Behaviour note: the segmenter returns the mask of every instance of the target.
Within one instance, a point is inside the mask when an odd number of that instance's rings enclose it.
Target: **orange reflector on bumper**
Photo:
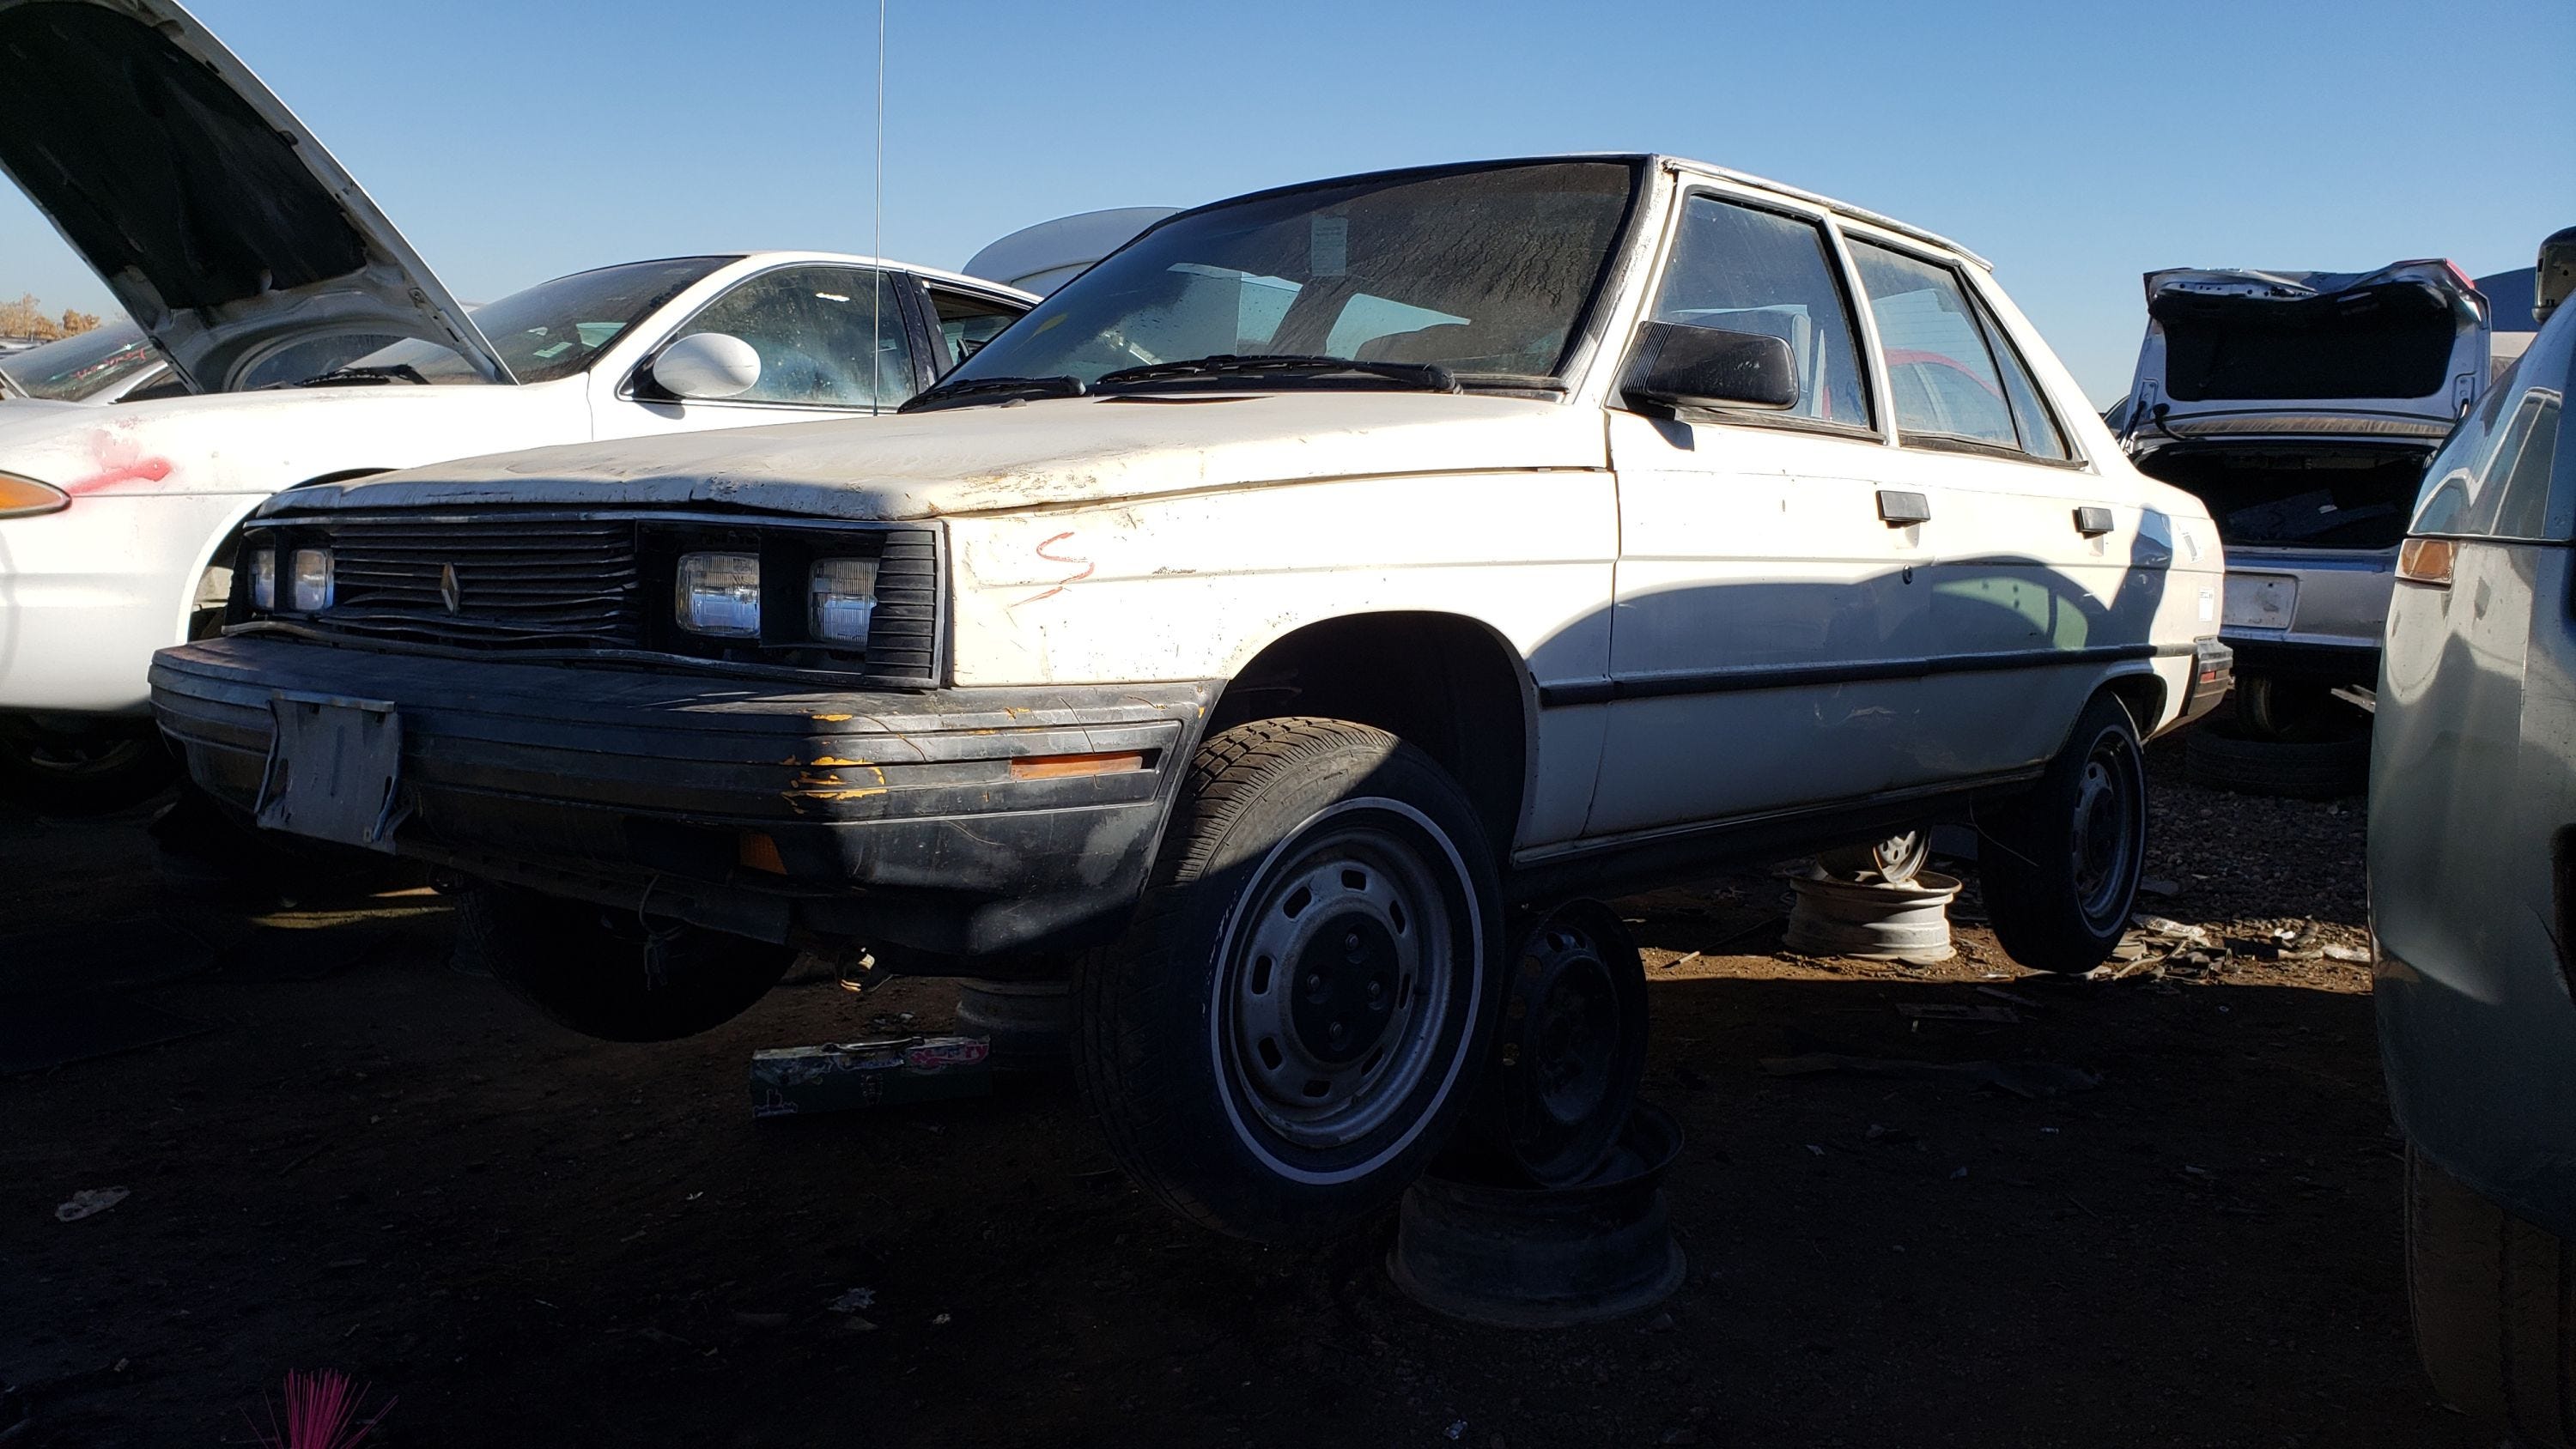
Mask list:
[[[744,868],[784,876],[787,872],[776,841],[767,833],[747,831],[738,835],[738,864]]]
[[[1102,775],[1138,771],[1145,767],[1145,753],[1137,751],[1020,757],[1009,760],[1010,773],[1015,780],[1040,780]]]
[[[2410,537],[2403,541],[2396,577],[2405,581],[2447,588],[2452,582],[2457,545],[2452,540]]]

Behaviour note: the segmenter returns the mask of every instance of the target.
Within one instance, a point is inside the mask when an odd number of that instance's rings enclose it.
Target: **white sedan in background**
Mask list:
[[[213,35],[167,0],[0,1],[1,83],[21,70],[79,83],[35,92],[0,83],[0,163],[96,270],[194,395],[76,408],[14,403],[0,410],[0,779],[55,807],[112,806],[155,790],[171,769],[149,721],[146,670],[154,649],[184,640],[226,595],[236,526],[263,499],[293,486],[538,445],[787,422],[892,409],[1034,303],[1028,293],[959,275],[831,253],[768,251],[663,258],[564,276],[467,313],[327,151]]]

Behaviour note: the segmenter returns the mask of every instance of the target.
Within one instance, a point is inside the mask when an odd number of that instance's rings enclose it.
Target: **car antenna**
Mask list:
[[[872,305],[871,348],[869,363],[871,415],[882,412],[882,306],[886,284],[882,269],[882,214],[886,19],[887,0],[879,0],[877,51],[874,182],[871,249]]]

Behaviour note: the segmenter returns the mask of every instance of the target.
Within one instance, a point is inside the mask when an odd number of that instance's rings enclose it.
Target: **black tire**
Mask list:
[[[1447,1139],[1481,1078],[1501,1003],[1494,964],[1502,950],[1499,891],[1490,849],[1466,795],[1427,755],[1377,728],[1322,718],[1284,718],[1245,724],[1211,738],[1194,757],[1136,918],[1122,939],[1079,963],[1074,1009],[1076,1077],[1115,1154],[1136,1180],[1181,1215],[1220,1232],[1270,1244],[1312,1243],[1339,1235],[1391,1204]]]
[[[2368,736],[2322,741],[2272,741],[2248,739],[2206,725],[2190,732],[2185,741],[2185,772],[2193,784],[2237,793],[2304,799],[2333,799],[2364,794],[2367,790],[2371,744]]]
[[[962,979],[957,982],[956,1022],[959,1034],[986,1038],[990,1048],[989,1062],[994,1071],[1051,1074],[1068,1070],[1071,1063],[1071,986],[1069,980],[997,981]]]
[[[148,800],[168,787],[179,775],[179,762],[151,720],[111,720],[71,727],[50,725],[24,717],[0,717],[0,791],[48,813],[79,815],[110,813]]]
[[[637,912],[556,898],[496,885],[480,884],[461,893],[456,914],[460,957],[481,966],[549,1019],[581,1035],[617,1042],[665,1042],[707,1031],[743,1013],[782,978],[795,957],[793,949],[666,920],[640,921]]]
[[[2284,680],[2265,674],[2240,674],[2234,682],[2231,714],[2237,732],[2243,739],[2270,742],[2326,742],[2366,731],[2367,716],[2335,696],[2328,684]]]
[[[2563,1449],[2576,1442],[2576,1337],[2569,1328],[2576,1320],[2576,1261],[2565,1240],[2506,1211],[2431,1162],[2410,1144],[2407,1157],[2406,1243],[2410,1302],[2418,1354],[2441,1399],[2465,1414],[2530,1449]]]
[[[2143,760],[2134,722],[2118,699],[2104,693],[2088,705],[2063,748],[2032,791],[1979,809],[1979,871],[1989,918],[2003,948],[2019,963],[2037,970],[2066,973],[2086,972],[2106,960],[2128,927],[2145,855],[2147,811]]]

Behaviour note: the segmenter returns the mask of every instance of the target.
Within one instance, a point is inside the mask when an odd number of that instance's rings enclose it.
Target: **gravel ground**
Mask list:
[[[953,1008],[945,982],[900,980],[861,998],[823,976],[790,984],[720,1032],[660,1048],[598,1045],[543,1026],[489,981],[451,970],[444,904],[426,894],[250,913],[174,905],[134,816],[82,823],[0,814],[0,1011],[37,1021],[47,991],[99,985],[200,1028],[184,1040],[0,1081],[0,1385],[0,1429],[33,1412],[14,1445],[240,1444],[289,1369],[340,1368],[396,1400],[375,1441],[394,1446],[517,1443],[1196,1445],[2470,1445],[2475,1436],[2435,1403],[2410,1353],[2398,1257],[2400,1161],[2373,1054],[2366,966],[2319,955],[2272,960],[2276,930],[2313,923],[2309,950],[2364,944],[2361,805],[2242,800],[2193,790],[2158,748],[2152,874],[2177,888],[2149,905],[2232,948],[2224,962],[2165,962],[2161,945],[2115,981],[2027,977],[1970,925],[1957,960],[1926,968],[1778,957],[1781,875],[1748,871],[1621,903],[1647,950],[1656,1032],[1647,1088],[1689,1135],[1669,1193],[1691,1272],[1672,1301],[1640,1319],[1547,1334],[1466,1327],[1416,1308],[1386,1277],[1387,1224],[1323,1252],[1268,1252],[1184,1229],[1126,1186],[1061,1082],[1023,1082],[991,1100],[753,1124],[743,1074],[752,1049],[850,1037],[882,1014],[936,1028]],[[2098,1089],[2037,1101],[1958,1081],[1765,1074],[1765,1059],[1810,1054],[2065,1064],[2100,1075]],[[110,1186],[132,1195],[96,1217],[58,1223],[56,1204]],[[2011,1020],[1923,1021],[1898,1006],[2007,1006]]]

